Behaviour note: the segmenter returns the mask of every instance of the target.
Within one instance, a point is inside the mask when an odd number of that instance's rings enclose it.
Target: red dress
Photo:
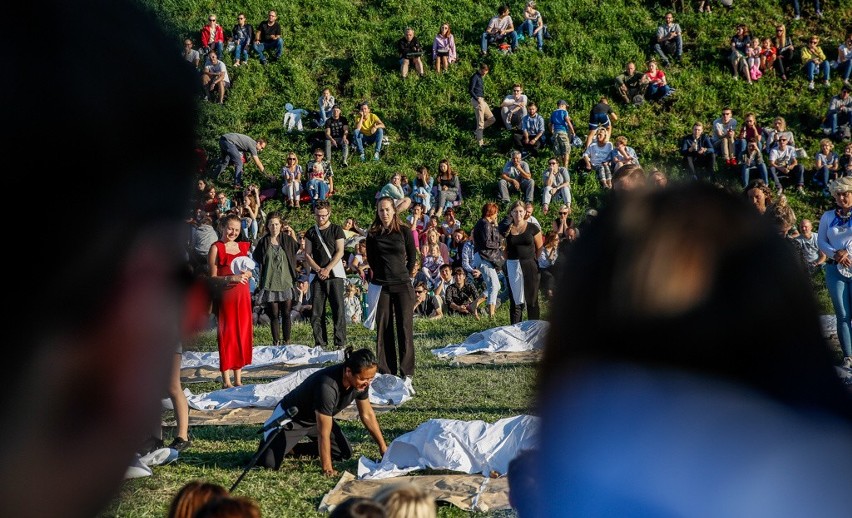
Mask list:
[[[239,369],[251,363],[253,342],[253,321],[251,296],[248,284],[238,284],[227,286],[222,293],[218,311],[218,343],[220,359],[220,371]],[[234,275],[231,269],[231,263],[236,257],[247,256],[250,248],[250,242],[238,242],[240,253],[232,255],[226,253],[225,244],[218,240],[215,244],[218,252],[217,256],[218,276]]]

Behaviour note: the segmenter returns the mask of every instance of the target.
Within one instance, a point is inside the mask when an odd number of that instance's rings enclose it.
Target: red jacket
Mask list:
[[[202,46],[205,48],[209,47],[211,44],[219,42],[224,43],[224,33],[223,29],[221,25],[216,25],[215,33],[211,40],[211,29],[210,25],[204,25],[201,30],[201,38]]]

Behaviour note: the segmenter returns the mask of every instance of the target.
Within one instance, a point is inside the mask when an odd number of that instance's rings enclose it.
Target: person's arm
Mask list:
[[[541,232],[540,231],[535,234],[534,238],[535,248],[535,257],[538,257],[540,255],[543,245],[543,237]]]
[[[318,272],[323,268],[312,258],[312,244],[311,240],[306,237],[304,247],[305,262],[310,266],[310,268],[316,272]]]
[[[255,164],[259,170],[262,174],[265,174],[265,168],[257,154],[253,154],[252,157]]]
[[[373,126],[375,132],[375,129],[385,129],[386,127],[382,121],[376,115],[376,121],[374,125]]]
[[[318,274],[321,279],[327,279],[330,273],[333,268],[342,258],[344,251],[344,246],[345,240],[342,238],[335,240],[335,248],[334,253],[328,265],[324,268],[322,268]]]
[[[527,163],[525,162],[521,162],[521,167],[519,171],[521,177],[525,179],[531,179],[531,175],[529,167]]]
[[[356,399],[356,405],[361,421],[371,436],[378,446],[380,454],[383,456],[387,450],[387,446],[384,439],[383,434],[372,407],[368,399]]]
[[[332,477],[337,476],[338,472],[334,469],[331,454],[331,433],[333,425],[333,420],[332,416],[323,414],[315,410],[318,431],[318,435],[317,439],[320,459],[323,475]]]
[[[435,310],[433,314],[428,318],[431,320],[438,320],[442,318],[443,314],[440,303],[436,304],[435,305]]]

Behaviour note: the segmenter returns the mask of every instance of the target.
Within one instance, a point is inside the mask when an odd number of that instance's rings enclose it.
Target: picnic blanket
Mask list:
[[[414,430],[398,437],[391,443],[381,461],[377,462],[362,456],[358,465],[358,478],[371,480],[395,477],[420,469],[444,469],[471,474],[480,474],[487,477],[495,474],[502,475],[507,473],[509,462],[522,451],[535,448],[537,444],[539,421],[536,416],[520,415],[499,420],[492,424],[480,420],[470,421],[443,419],[434,419],[424,422]]]
[[[455,474],[409,476],[402,479],[397,478],[381,480],[359,480],[351,473],[345,471],[335,487],[324,496],[318,508],[319,512],[332,512],[335,507],[351,497],[359,497],[372,498],[375,493],[385,485],[410,484],[424,490],[438,501],[449,503],[463,510],[485,512],[510,509],[508,481],[506,477],[494,478],[485,477],[481,475]]]
[[[538,320],[528,320],[515,324],[493,328],[471,334],[465,341],[459,344],[450,344],[442,348],[432,349],[432,353],[441,358],[449,358],[476,353],[519,352],[543,349],[549,325],[548,321]]]

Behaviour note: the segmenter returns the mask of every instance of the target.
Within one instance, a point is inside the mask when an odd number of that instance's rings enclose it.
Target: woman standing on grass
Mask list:
[[[390,197],[381,197],[377,203],[376,216],[366,238],[367,254],[372,272],[371,284],[381,288],[376,307],[376,342],[380,373],[397,375],[403,378],[413,377],[415,368],[415,356],[413,342],[413,323],[414,293],[410,279],[416,274],[416,249],[411,230],[399,220],[395,203]]]
[[[258,285],[257,301],[264,305],[270,320],[273,345],[289,344],[291,336],[291,309],[296,276],[296,254],[298,250],[298,244],[292,236],[283,231],[284,223],[279,213],[275,212],[268,216],[266,227],[267,232],[258,242],[253,254],[256,261],[260,266],[260,278]],[[283,343],[282,341],[279,322],[283,323]]]
[[[527,320],[539,320],[539,276],[537,259],[543,246],[543,240],[540,228],[527,222],[525,204],[521,201],[516,201],[511,206],[510,210],[511,222],[505,232],[506,244],[505,252],[507,277],[510,293],[510,322],[514,324],[522,321],[523,312],[526,307]]]
[[[211,277],[224,282],[219,298],[217,317],[217,336],[223,387],[241,386],[241,369],[252,362],[253,331],[252,304],[249,288],[249,279],[253,278],[251,269],[236,272],[232,271],[232,264],[235,259],[249,256],[250,242],[237,240],[241,235],[242,225],[240,217],[233,214],[228,214],[220,218],[220,239],[212,245],[208,254],[208,264]],[[234,382],[230,381],[233,373]]]
[[[489,318],[493,319],[495,315],[496,304],[501,285],[498,272],[502,270],[505,261],[502,248],[503,240],[497,226],[498,207],[496,203],[488,202],[483,205],[481,218],[474,227],[472,232],[475,252],[473,268],[478,269],[485,278],[487,307]]]
[[[829,190],[836,203],[836,207],[825,212],[820,219],[818,230],[818,244],[820,249],[829,258],[826,262],[825,277],[826,284],[835,312],[837,323],[837,333],[844,358],[843,367],[852,367],[852,255],[850,251],[852,247],[852,177],[842,177],[830,184]]]
[[[794,55],[794,46],[791,37],[787,35],[785,24],[777,24],[775,32],[775,36],[772,41],[773,45],[776,49],[776,58],[774,62],[774,67],[778,75],[783,81],[787,81],[787,76],[786,72],[790,69],[793,63]]]

